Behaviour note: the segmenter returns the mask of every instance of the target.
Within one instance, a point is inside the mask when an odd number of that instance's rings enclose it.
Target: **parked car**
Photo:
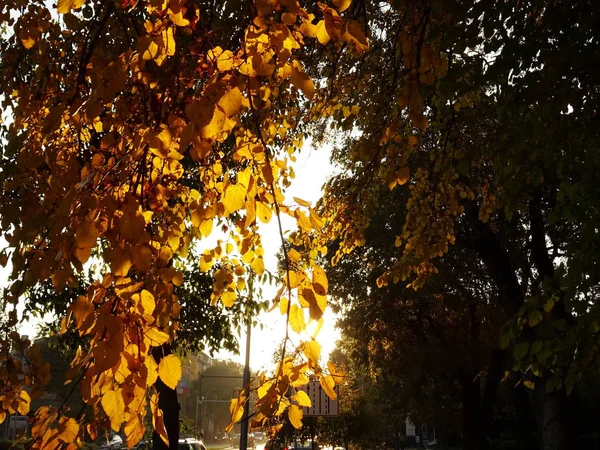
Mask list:
[[[246,448],[254,450],[256,446],[256,441],[254,435],[251,433],[248,434],[247,444]],[[236,433],[232,435],[231,440],[231,445],[234,447],[239,447],[240,443],[240,439],[241,437],[239,433]]]
[[[321,450],[321,446],[316,442],[312,442],[308,441],[304,442],[300,442],[296,441],[297,442],[292,442],[287,448],[287,450]]]
[[[113,432],[109,432],[108,436],[103,436],[99,438],[95,441],[96,446],[98,446],[99,450],[119,450],[124,447],[123,440],[119,434]]]
[[[178,450],[206,450],[206,448],[202,442],[194,438],[188,438],[184,439],[180,439],[178,442]]]
[[[426,448],[430,449],[434,449],[438,448],[438,443],[436,439],[434,439],[430,441],[426,441],[425,444]]]

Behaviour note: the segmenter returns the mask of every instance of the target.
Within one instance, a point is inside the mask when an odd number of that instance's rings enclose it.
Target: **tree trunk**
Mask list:
[[[545,394],[542,409],[543,418],[542,429],[542,441],[544,450],[564,450],[566,447],[566,438],[561,421],[561,410],[560,399],[558,395]]]
[[[518,386],[511,390],[511,394],[515,413],[515,431],[518,448],[518,450],[533,450],[532,443],[536,442],[533,437],[539,428],[537,418],[535,417],[529,397],[532,391],[524,387],[523,384],[519,384]],[[538,442],[538,449],[541,449],[541,444]]]
[[[158,434],[154,431],[152,436],[153,450],[178,450],[179,430],[179,419],[180,405],[177,398],[177,391],[168,387],[158,378],[155,385],[159,398],[158,404],[163,413],[165,427],[169,441],[169,446],[164,443]],[[172,353],[170,344],[165,344],[161,346],[153,348],[152,354],[158,365],[163,357]]]
[[[540,434],[540,447],[544,450],[565,450],[570,447],[573,442],[572,418],[569,412],[575,408],[573,397],[567,395],[563,387],[558,391],[547,393],[545,391],[545,383],[538,381],[536,384],[533,398],[536,411],[536,417]]]
[[[461,377],[463,424],[463,448],[466,450],[481,450],[481,445],[480,432],[481,428],[480,419],[480,387],[479,378],[467,374]]]

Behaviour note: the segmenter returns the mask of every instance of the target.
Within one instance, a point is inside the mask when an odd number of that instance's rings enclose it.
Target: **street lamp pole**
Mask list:
[[[242,418],[240,432],[240,443],[239,450],[247,450],[249,422],[249,405],[250,407],[249,399],[250,391],[249,393],[250,371],[250,354],[251,332],[251,318],[248,321],[247,327],[245,364],[243,376],[243,387],[245,390],[246,403],[245,401],[244,412]]]
[[[203,403],[203,397],[199,396],[196,396],[196,405],[195,424],[196,428],[199,432],[201,430],[198,426],[198,421],[199,405],[202,405]]]

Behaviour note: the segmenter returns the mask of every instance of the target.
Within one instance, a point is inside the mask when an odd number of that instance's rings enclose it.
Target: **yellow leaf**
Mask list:
[[[226,189],[225,194],[222,201],[226,211],[230,213],[234,212],[240,209],[244,206],[245,198],[247,191],[247,187],[243,186],[243,185],[239,183],[237,184],[230,184]]]
[[[532,390],[535,388],[535,383],[533,381],[527,380],[522,383],[526,386],[526,387]]]
[[[263,274],[265,269],[264,265],[264,261],[262,257],[257,257],[253,259],[251,263],[251,267],[255,273],[259,276]]]
[[[290,422],[294,427],[294,428],[299,429],[302,427],[302,422],[303,412],[302,408],[296,405],[290,405],[288,412],[288,415]]]
[[[75,319],[77,328],[79,330],[80,336],[86,334],[93,324],[95,317],[95,308],[93,304],[87,296],[79,296],[69,308]]]
[[[236,115],[240,110],[242,106],[243,97],[242,93],[239,88],[235,87],[235,88],[228,90],[221,98],[218,103],[218,104],[224,111],[227,117],[232,117]]]
[[[289,277],[289,288],[292,289],[296,288],[304,278],[303,273],[299,272],[289,271],[288,275]]]
[[[314,83],[310,76],[294,67],[293,66],[290,79],[294,86],[303,92],[304,95],[310,100],[312,100],[314,93],[315,88]]]
[[[321,267],[315,266],[313,270],[312,285],[314,290],[318,295],[325,296],[328,290],[328,281],[324,271]]]
[[[303,331],[305,327],[304,310],[297,305],[293,304],[290,309],[289,323],[291,327],[295,332],[300,333]]]
[[[125,425],[124,430],[128,448],[133,448],[143,437],[145,431],[142,420],[140,414],[131,414],[128,420]]]
[[[138,38],[136,48],[138,52],[141,56],[143,60],[154,60],[159,54],[160,49],[158,45],[152,37],[146,35]]]
[[[224,306],[226,307],[230,307],[234,304],[237,297],[236,291],[228,289],[221,294],[221,300]]]
[[[326,29],[325,22],[325,20],[321,20],[316,26],[316,35],[319,42],[324,45],[328,43],[331,39]]]
[[[169,340],[169,335],[166,333],[154,327],[148,329],[145,333],[145,337],[150,341],[150,346],[159,346],[165,343]]]
[[[31,399],[29,395],[26,391],[22,390],[19,396],[20,402],[19,401],[18,412],[22,415],[26,415],[29,413],[30,407]]]
[[[232,429],[233,425],[240,421],[243,415],[244,409],[244,402],[236,398],[231,400],[230,407],[231,420],[230,424],[226,427],[226,432],[228,432]]]
[[[164,125],[161,125],[161,128],[153,133],[150,138],[149,143],[149,148],[151,153],[161,158],[166,158],[169,154],[170,149],[172,141],[172,135],[168,127]]]
[[[111,260],[111,266],[112,274],[117,277],[125,277],[129,271],[132,265],[132,261],[130,260],[129,253],[119,247],[115,247],[112,251]]]
[[[258,201],[257,203],[256,201],[256,215],[263,223],[268,224],[272,216],[272,211],[270,207],[266,204],[262,202]]]
[[[101,404],[103,408],[110,420],[112,431],[118,432],[124,419],[124,401],[120,389],[116,390],[109,390],[102,395]]]
[[[324,377],[322,376],[320,379],[320,384],[323,389],[326,393],[330,399],[334,400],[338,397],[334,389],[335,385],[335,383],[332,376],[328,375]]]
[[[233,54],[230,50],[226,50],[218,56],[217,61],[217,67],[220,72],[223,72],[232,69],[234,61]]]
[[[154,429],[159,435],[165,444],[169,445],[168,438],[166,430],[164,423],[164,419],[162,411],[158,405],[158,394],[153,394],[150,399],[150,403],[152,415],[152,422]]]
[[[154,311],[156,305],[154,297],[150,292],[144,289],[140,294],[140,303],[142,307],[144,314],[148,315],[152,315]]]
[[[329,361],[328,364],[328,369],[333,380],[334,380],[335,384],[339,384],[343,381],[344,375],[344,373],[338,369],[337,368],[333,362]]]
[[[318,365],[321,351],[321,345],[316,341],[312,340],[304,343],[303,351],[309,362],[314,365]]]
[[[292,397],[292,398],[299,406],[304,407],[311,407],[312,403],[309,397],[306,392],[302,390],[298,390]]]
[[[350,5],[351,4],[351,0],[333,0],[333,3],[340,13],[341,12],[345,11]]]
[[[202,221],[199,228],[201,233],[204,237],[208,237],[211,234],[213,226],[213,221],[211,220],[206,220]]]
[[[184,15],[186,12],[187,8],[183,7],[182,7],[175,11],[171,9],[168,10],[168,14],[170,19],[175,25],[180,26],[186,26],[190,24],[189,20],[185,19]]]
[[[166,385],[172,389],[175,389],[178,383],[181,378],[182,371],[182,367],[180,359],[176,356],[171,354],[162,358],[159,364],[158,369],[158,374],[161,379]]]
[[[162,31],[162,35],[163,45],[165,49],[168,56],[174,56],[176,49],[176,45],[173,33],[173,28],[169,27]]]
[[[339,12],[343,12],[347,10],[352,2],[352,0],[333,0],[333,3]]]
[[[323,221],[314,209],[310,208],[309,210],[310,216],[310,222],[312,226],[315,230],[320,230],[322,229],[324,225]]]
[[[282,298],[279,304],[279,308],[282,315],[283,315],[287,314],[289,303],[289,301],[286,297]]]
[[[158,377],[158,366],[154,358],[149,354],[145,359],[144,364],[147,370],[147,377],[146,382],[147,386],[152,386],[156,381]]]
[[[57,8],[57,12],[63,14],[69,13],[72,10],[76,10],[80,8],[85,2],[85,0],[58,0]]]
[[[291,261],[296,262],[300,261],[301,257],[300,253],[296,250],[294,249],[290,249],[288,252],[288,256]]]
[[[211,120],[208,123],[208,124],[201,128],[201,135],[203,139],[210,140],[217,140],[219,137],[227,120],[227,116],[223,110],[219,108],[214,108]]]

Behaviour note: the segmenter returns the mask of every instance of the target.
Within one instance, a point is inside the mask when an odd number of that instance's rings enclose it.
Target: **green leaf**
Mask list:
[[[516,345],[513,351],[513,356],[516,360],[520,360],[524,358],[527,354],[529,349],[529,342],[524,341]]]
[[[506,334],[502,334],[500,338],[500,346],[502,349],[506,349],[509,345],[510,343],[510,339],[508,335]]]

